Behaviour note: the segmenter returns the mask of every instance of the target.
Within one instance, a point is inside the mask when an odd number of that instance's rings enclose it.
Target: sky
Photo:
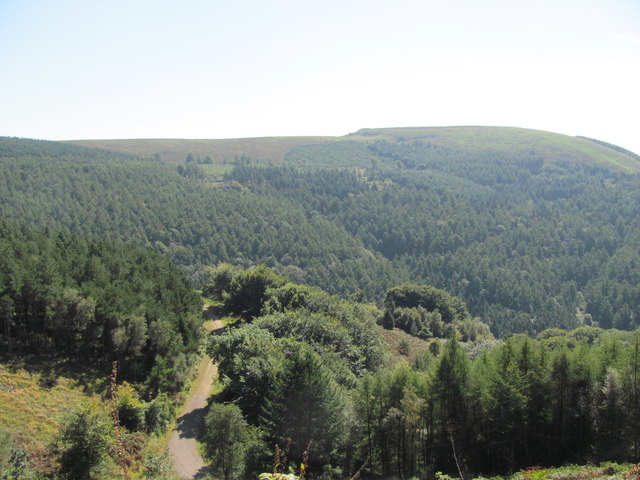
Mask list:
[[[347,0],[299,1],[269,0],[171,0],[0,0],[0,135],[55,140],[121,138],[224,138],[309,135],[344,135],[362,128],[419,126],[486,125],[522,127],[597,138],[640,153],[640,0]]]

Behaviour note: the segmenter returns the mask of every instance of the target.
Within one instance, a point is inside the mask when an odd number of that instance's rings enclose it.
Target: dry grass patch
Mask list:
[[[60,419],[67,412],[87,403],[102,404],[101,399],[105,380],[87,373],[76,373],[79,369],[67,364],[46,364],[42,361],[28,360],[14,363],[0,363],[0,424],[4,430],[10,433],[22,447],[36,456],[49,446],[57,433]]]
[[[413,360],[416,355],[424,350],[428,347],[429,342],[416,337],[396,328],[392,330],[383,330],[382,333],[385,340],[394,356],[398,359],[402,358],[409,362]]]

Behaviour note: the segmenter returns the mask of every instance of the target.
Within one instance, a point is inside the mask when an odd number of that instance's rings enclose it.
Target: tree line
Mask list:
[[[0,221],[0,351],[5,356],[40,355],[66,358],[99,366],[109,365],[113,361],[118,361],[121,378],[143,384],[147,397],[152,398],[162,392],[177,392],[185,382],[188,369],[198,348],[201,320],[201,301],[183,274],[164,257],[150,250],[92,237],[85,237],[43,229],[34,229],[18,223]]]
[[[392,307],[419,303],[421,308],[452,313],[448,321],[456,323],[455,315],[466,315],[462,302],[430,287],[403,287],[390,290],[386,312],[368,305],[333,297],[317,289],[295,285],[264,268],[242,271],[224,265],[209,275],[208,293],[221,302],[221,311],[242,318],[240,326],[210,338],[208,352],[218,363],[225,388],[208,409],[204,439],[215,465],[228,480],[271,468],[273,444],[287,449],[289,458],[298,463],[305,455],[308,478],[346,478],[364,465],[362,478],[406,478],[430,476],[437,471],[468,477],[473,474],[504,474],[534,465],[640,460],[640,332],[607,331],[586,325],[573,330],[547,329],[535,339],[519,334],[500,341],[486,334],[462,343],[462,330],[454,329],[448,339],[432,338],[413,357],[411,362],[389,356],[379,325]],[[239,306],[241,297],[252,306],[251,313]],[[217,435],[223,425],[229,437]]]

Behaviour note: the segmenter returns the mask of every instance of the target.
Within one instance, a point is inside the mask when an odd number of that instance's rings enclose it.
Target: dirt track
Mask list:
[[[204,478],[210,471],[198,453],[196,438],[198,432],[202,426],[204,411],[207,399],[211,391],[212,384],[217,373],[217,368],[207,356],[202,361],[204,365],[197,380],[197,384],[186,404],[183,413],[178,419],[178,423],[169,440],[169,450],[174,462],[176,470],[181,478],[188,479],[195,479]],[[221,320],[215,320],[213,324],[213,330],[224,328]]]

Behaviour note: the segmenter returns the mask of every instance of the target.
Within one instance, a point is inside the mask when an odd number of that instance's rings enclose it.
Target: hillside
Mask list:
[[[183,162],[189,153],[203,158],[210,156],[215,163],[233,162],[237,157],[246,156],[260,162],[269,163],[280,163],[287,152],[300,145],[310,145],[333,141],[334,137],[265,137],[263,138],[214,139],[132,139],[110,140],[72,140],[65,143],[92,148],[97,148],[144,157],[152,157],[157,154],[164,160],[172,162]]]
[[[372,140],[385,140],[401,142],[412,142],[419,141],[464,152],[470,154],[480,154],[488,151],[509,154],[532,154],[553,162],[569,162],[593,164],[600,166],[632,172],[640,171],[640,157],[630,152],[604,145],[582,137],[575,137],[544,131],[520,128],[506,127],[465,126],[459,127],[364,129],[360,130],[350,137]]]
[[[581,137],[573,137],[545,131],[508,127],[462,126],[458,127],[426,127],[365,129],[340,137],[276,137],[206,140],[166,139],[90,140],[75,140],[66,143],[148,157],[159,154],[162,159],[170,161],[183,161],[189,153],[202,158],[209,156],[217,163],[231,162],[244,155],[260,163],[309,163],[299,159],[300,153],[307,151],[318,152],[325,157],[329,151],[329,159],[314,155],[311,163],[316,166],[354,166],[353,157],[360,157],[361,162],[355,162],[357,166],[369,167],[378,156],[366,149],[369,144],[383,141],[403,144],[420,142],[468,155],[476,155],[491,152],[505,154],[528,154],[537,156],[551,162],[563,162],[584,163],[631,173],[640,171],[640,157],[619,147]],[[366,153],[358,155],[361,150]]]
[[[312,443],[308,478],[348,479],[368,459],[362,478],[412,478],[430,470],[474,474],[511,473],[532,465],[640,460],[640,351],[638,310],[640,303],[640,176],[569,149],[563,157],[548,147],[530,150],[476,143],[439,144],[417,136],[425,130],[366,131],[334,141],[292,147],[278,165],[256,164],[245,156],[224,165],[177,162],[57,142],[0,137],[0,352],[9,360],[0,375],[2,403],[34,397],[37,404],[21,403],[6,409],[16,421],[1,433],[0,464],[20,467],[27,456],[36,471],[71,468],[78,458],[45,444],[75,426],[106,424],[106,412],[73,412],[62,421],[46,419],[41,432],[18,409],[42,419],[52,396],[80,404],[99,391],[98,373],[85,397],[63,370],[28,366],[49,357],[105,371],[111,360],[119,360],[118,387],[118,415],[125,434],[125,450],[149,479],[162,465],[162,457],[140,453],[144,443],[165,428],[199,346],[201,304],[192,286],[197,286],[222,315],[233,316],[233,326],[208,339],[207,352],[219,365],[221,391],[208,404],[201,440],[212,469],[220,471],[221,455],[232,452],[237,471],[262,472],[274,463],[270,447],[291,440],[288,458],[306,463],[304,451]],[[580,138],[587,146],[635,158],[617,147]],[[553,472],[529,470],[521,478],[536,478]],[[33,449],[22,430],[39,437]],[[113,469],[115,450],[102,453]],[[92,463],[97,478],[112,478]],[[234,426],[225,438],[220,433],[231,420]],[[592,476],[617,471],[605,465]],[[105,430],[102,443],[114,436]]]
[[[0,362],[0,473],[4,466],[3,449],[15,446],[24,450],[30,461],[30,467],[37,471],[51,474],[54,469],[54,459],[50,452],[50,447],[54,442],[64,415],[71,410],[90,404],[106,417],[108,413],[102,395],[106,390],[106,375],[100,376],[101,372],[86,365],[72,365],[54,358],[43,358],[38,361],[26,357],[11,363]]]
[[[247,268],[262,263],[297,282],[318,286],[333,294],[351,295],[381,304],[387,289],[410,281],[433,285],[465,300],[472,315],[479,317],[499,336],[521,331],[534,335],[549,327],[575,328],[583,324],[624,329],[637,329],[640,304],[640,266],[636,254],[640,240],[640,187],[638,177],[619,170],[613,163],[568,160],[581,157],[577,150],[564,147],[572,156],[553,156],[551,149],[496,148],[494,143],[469,143],[465,150],[426,141],[424,135],[451,129],[366,130],[337,141],[298,146],[286,153],[282,166],[225,165],[226,175],[211,177],[197,163],[175,164],[67,144],[14,139],[0,140],[0,203],[5,219],[114,239],[156,249],[184,269],[196,285],[201,285],[207,267],[224,261]],[[514,129],[488,129],[526,138],[546,135],[599,151],[635,158],[628,154],[594,141]],[[477,127],[460,127],[450,131],[475,132]]]

